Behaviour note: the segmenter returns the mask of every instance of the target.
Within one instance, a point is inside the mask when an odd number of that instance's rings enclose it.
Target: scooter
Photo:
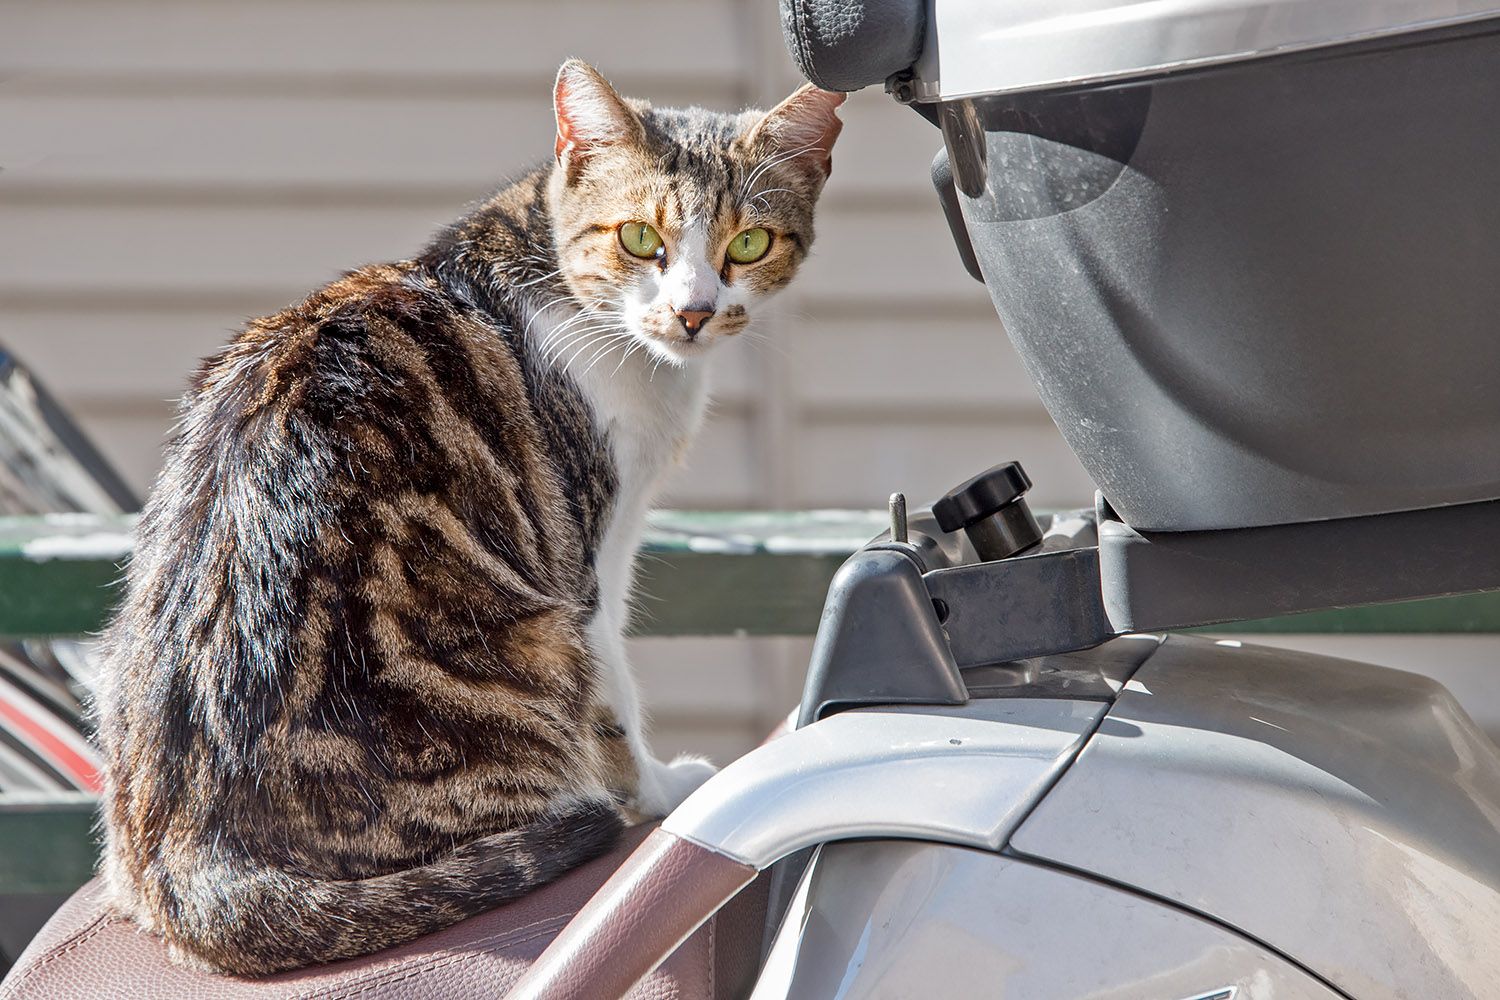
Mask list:
[[[942,132],[934,179],[966,266],[984,282],[1048,409],[1100,489],[1094,509],[1037,518],[1026,505],[1027,476],[1016,463],[997,464],[911,515],[893,501],[890,530],[850,558],[830,588],[802,702],[787,730],[714,776],[658,827],[527,899],[388,954],[250,983],[173,970],[153,941],[105,918],[86,888],[20,960],[9,996],[164,996],[855,997],[999,996],[1032,1000],[1379,1000],[1495,997],[1500,985],[1500,753],[1437,683],[1394,670],[1180,634],[1188,626],[1500,587],[1500,281],[1500,199],[1490,189],[1500,143],[1500,8],[1469,2],[1273,0],[1015,2],[782,0],[788,45],[811,81],[841,91],[883,82]]]

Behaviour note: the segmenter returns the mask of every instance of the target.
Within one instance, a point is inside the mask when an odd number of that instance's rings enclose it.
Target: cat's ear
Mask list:
[[[581,60],[566,61],[559,70],[554,89],[554,104],[557,124],[556,153],[557,161],[566,170],[569,183],[575,180],[579,170],[589,157],[609,146],[643,140],[644,132],[640,119],[596,69]]]
[[[846,94],[818,89],[810,84],[803,86],[765,115],[749,132],[749,143],[768,157],[786,157],[788,162],[802,167],[814,175],[819,182],[827,178],[831,170],[831,149],[842,128],[836,109],[844,102]]]

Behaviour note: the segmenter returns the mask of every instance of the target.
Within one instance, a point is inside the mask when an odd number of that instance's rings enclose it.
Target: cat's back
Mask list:
[[[354,270],[278,313],[250,321],[242,333],[198,369],[184,399],[184,417],[167,454],[168,473],[183,465],[194,482],[213,489],[227,485],[224,475],[202,479],[209,466],[232,476],[281,457],[292,487],[300,481],[293,464],[317,474],[328,501],[342,488],[388,496],[491,490],[499,480],[543,507],[558,487],[555,464],[549,460],[545,426],[551,417],[517,341],[512,314],[478,309],[457,297],[420,264],[404,262]],[[169,499],[191,491],[190,483],[179,483],[188,489],[159,488],[155,494]]]
[[[256,729],[288,707],[289,677],[354,656],[366,675],[388,662],[429,662],[442,674],[494,673],[522,658],[495,643],[527,632],[522,620],[563,615],[568,634],[592,597],[586,550],[590,532],[568,494],[568,464],[559,462],[532,381],[502,319],[482,314],[453,295],[418,264],[375,265],[351,272],[280,312],[250,322],[239,336],[200,367],[184,400],[183,415],[140,525],[125,603],[111,630],[112,660],[120,673],[180,674],[190,682],[176,687],[131,683],[113,698],[117,708],[225,717],[224,735]],[[194,705],[142,704],[140,695],[183,691]]]
[[[587,736],[588,653],[581,639],[593,587],[580,520],[572,511],[520,358],[502,326],[453,297],[417,264],[395,264],[354,271],[275,315],[252,321],[238,338],[199,368],[159,481],[143,514],[124,603],[110,630],[101,717],[109,759],[111,858],[168,852],[186,860],[227,826],[259,856],[294,856],[303,868],[316,869],[331,837],[344,853],[329,877],[362,877],[432,857],[441,847],[500,830],[539,812],[551,793],[524,802],[496,791],[524,778],[540,789],[598,786],[596,755]],[[161,801],[171,801],[178,833],[157,829]],[[435,786],[451,812],[432,818]],[[570,706],[568,723],[536,706]]]
[[[257,418],[296,415],[310,420],[347,421],[380,416],[376,407],[405,405],[409,416],[420,417],[424,406],[440,405],[449,395],[484,394],[490,403],[504,402],[507,395],[524,389],[517,360],[493,320],[483,320],[416,264],[405,262],[359,268],[316,290],[301,301],[271,315],[251,320],[233,342],[203,362],[193,379],[184,402],[187,411],[206,406],[223,419],[212,427],[221,432],[239,432],[254,427]]]

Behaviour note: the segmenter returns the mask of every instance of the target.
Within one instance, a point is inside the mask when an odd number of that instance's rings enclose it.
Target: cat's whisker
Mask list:
[[[536,345],[536,352],[544,357],[550,358],[559,344],[571,343],[574,337],[565,331],[552,331]]]
[[[537,346],[537,351],[545,353],[551,344],[565,338],[571,344],[577,337],[596,333],[617,330],[619,326],[613,322],[605,322],[590,326],[585,326],[574,329],[574,325],[586,319],[596,319],[596,317],[580,314],[550,330]]]
[[[587,350],[590,345],[585,343],[562,363],[562,369],[565,371],[571,371],[572,366],[583,352]]]
[[[561,354],[570,349],[578,342],[580,337],[586,336],[586,332],[582,332],[577,335],[556,339],[546,345],[544,349],[539,349],[538,353],[544,362],[554,365]]]
[[[609,332],[609,328],[577,330],[547,350],[544,358],[550,363],[555,363],[558,357],[567,351],[573,349],[576,344],[578,349],[563,367],[566,369],[579,354],[588,349],[594,341],[590,338],[602,332]]]
[[[792,159],[797,153],[793,152],[769,158],[760,162],[745,180],[741,184],[739,190],[742,195],[750,190],[761,175],[778,165]]]
[[[603,345],[591,356],[587,365],[581,375],[587,375],[603,356],[607,356],[619,343],[623,339],[627,339],[633,336],[628,333],[619,333],[604,339]]]
[[[533,326],[544,314],[555,306],[561,303],[561,299],[556,299],[552,301],[538,306],[533,309],[530,316],[524,325],[521,334],[523,340],[529,336]]]
[[[641,346],[639,340],[633,340],[632,343],[628,344],[625,351],[622,356],[620,361],[610,374],[611,379],[618,375],[626,362],[636,350]]]
[[[591,359],[588,365],[581,374],[586,376],[600,361],[607,357],[620,345],[617,343],[609,344],[607,349],[597,353],[595,357]],[[621,355],[621,364],[628,354],[630,347],[626,344]],[[619,370],[618,364],[611,372],[611,377]]]
[[[547,332],[550,335],[566,331],[584,324],[597,321],[599,317],[588,312],[581,312],[564,320],[551,327]]]
[[[657,353],[648,378],[648,381],[654,382],[654,376],[662,364],[667,364],[671,367],[681,367],[681,361],[668,354],[662,353]]]
[[[528,288],[548,280],[562,273],[562,268],[558,268],[532,279],[514,284],[513,287],[518,288]]]
[[[587,319],[596,317],[599,313],[615,311],[609,308],[603,303],[598,303],[582,308],[552,329],[549,333],[555,333]],[[554,307],[571,305],[572,301],[567,296],[557,296],[534,310],[523,331],[523,337],[528,335],[534,323],[548,311]]]
[[[768,211],[770,208],[769,195],[777,193],[786,193],[800,200],[809,200],[801,193],[785,187],[778,187],[759,192],[754,195],[751,201],[762,203]]]
[[[552,327],[549,333],[567,329],[593,317],[589,312],[580,311],[574,315],[569,317]],[[523,333],[529,333],[534,323],[546,313],[561,302],[552,302],[538,309],[527,324]]]
[[[625,344],[624,349],[616,366],[610,371],[609,378],[614,378],[629,359],[636,351],[645,349],[641,339],[634,334],[627,331],[624,338]]]
[[[567,361],[563,366],[565,370],[569,369],[574,362],[586,351],[594,344],[594,341],[585,339],[579,348]]]
[[[629,347],[626,354],[626,359],[637,352],[641,353],[643,357],[649,357],[651,353],[649,346],[641,340],[637,339]],[[623,364],[625,359],[621,359]]]
[[[600,322],[598,317],[584,315],[580,315],[549,329],[540,342],[544,344],[559,337],[585,331],[611,329],[616,328],[616,324],[609,321]]]
[[[795,361],[796,357],[786,345],[775,339],[761,332],[747,329],[738,335],[754,345],[755,350],[765,349],[788,361]]]
[[[559,327],[552,330],[540,341],[539,347],[544,349],[555,343],[564,342],[572,342],[581,336],[585,336],[608,328],[600,323],[582,326],[564,327]]]
[[[764,173],[778,166],[811,152],[825,151],[815,143],[809,143],[803,146],[798,147],[762,161],[740,187],[739,191],[742,201],[749,201],[749,192]]]
[[[593,353],[588,355],[584,368],[580,375],[586,375],[601,356],[608,353],[615,346],[613,338],[603,338],[601,342],[594,342],[589,345],[585,345],[584,350],[580,352],[580,356],[587,351],[589,346],[594,346]]]

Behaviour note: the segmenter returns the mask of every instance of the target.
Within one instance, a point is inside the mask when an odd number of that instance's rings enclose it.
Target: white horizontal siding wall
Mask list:
[[[601,66],[623,91],[666,104],[699,103],[726,108],[774,101],[796,85],[769,2],[682,0],[563,2],[69,2],[0,4],[0,336],[49,380],[141,490],[153,476],[171,405],[193,360],[222,342],[247,317],[277,308],[349,266],[407,255],[471,201],[551,151],[550,80],[562,58],[579,54]],[[1020,376],[981,288],[962,272],[926,179],[938,133],[918,116],[873,91],[852,97],[824,204],[816,256],[764,328],[769,339],[721,357],[720,405],[697,453],[673,486],[673,502],[694,507],[872,505],[896,487],[926,499],[983,463],[1014,454],[1031,462],[1041,503],[1086,503],[1090,488]]]

